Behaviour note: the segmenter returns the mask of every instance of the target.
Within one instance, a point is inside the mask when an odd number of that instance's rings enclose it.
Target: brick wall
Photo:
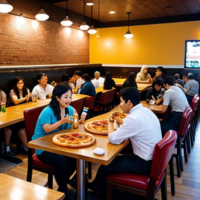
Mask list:
[[[8,14],[0,14],[0,66],[5,65],[24,65],[31,64],[54,64],[77,63],[89,63],[89,37],[87,33],[73,28],[68,28],[62,27],[59,23],[51,21],[40,22],[35,20],[24,18],[23,24],[20,20],[20,17]]]

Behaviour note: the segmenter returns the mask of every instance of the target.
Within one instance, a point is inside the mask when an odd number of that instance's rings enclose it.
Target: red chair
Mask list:
[[[36,154],[35,155],[35,150],[29,148],[28,157],[28,164],[27,177],[27,181],[30,182],[31,182],[32,178],[32,170],[34,169],[48,174],[48,187],[52,189],[53,181],[54,168],[46,164],[39,160]],[[30,109],[24,111],[24,119],[26,130],[28,141],[31,141],[33,136],[36,124],[39,116],[41,112],[46,106],[42,106],[42,107]]]
[[[87,118],[93,117],[95,115],[93,114],[94,104],[96,96],[92,96],[94,97],[86,97],[85,100],[84,106],[89,108],[88,114]]]
[[[198,107],[200,99],[200,97],[197,93],[193,98],[190,104],[193,111],[194,116],[192,122],[190,134],[191,138],[191,145],[193,146],[195,138],[195,133],[197,122],[198,113],[197,110],[198,112]]]
[[[163,139],[158,142],[155,147],[152,162],[151,168],[150,175],[141,175],[125,173],[113,174],[107,176],[107,200],[113,199],[111,197],[112,192],[112,188],[114,188],[139,195],[147,197],[148,200],[153,200],[155,199],[155,195],[159,188],[161,187],[162,199],[167,199],[166,178],[166,168],[170,160],[172,160],[172,156],[177,138],[177,135],[175,131],[168,131],[165,135]]]
[[[188,160],[187,155],[188,154],[187,149],[187,135],[190,125],[191,120],[193,116],[193,112],[190,106],[188,106],[183,113],[181,117],[181,120],[179,130],[177,133],[178,134],[177,145],[176,144],[177,150],[177,154],[173,155],[176,157],[177,171],[177,176],[179,177],[181,176],[180,171],[183,171],[182,152],[181,150],[182,146],[184,148],[184,152],[185,162],[189,161]]]
[[[113,102],[116,89],[112,89],[101,93],[101,95],[100,99],[97,106],[96,104],[94,107],[94,112],[98,112],[99,115],[101,111],[104,113],[106,106],[108,109],[109,110],[110,110],[108,105],[112,104],[112,102]]]
[[[81,99],[77,99],[79,100],[72,101],[70,105],[74,108],[75,108],[79,116],[80,116],[81,112],[82,112],[85,99],[83,98]]]

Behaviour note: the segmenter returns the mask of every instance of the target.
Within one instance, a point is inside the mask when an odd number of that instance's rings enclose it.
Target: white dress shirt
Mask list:
[[[84,82],[81,77],[80,78],[76,80],[76,87],[81,88],[81,87]]]
[[[94,78],[91,82],[92,82],[95,88],[98,88],[103,86],[105,79],[106,78],[99,77],[99,79]]]
[[[123,125],[122,125],[114,132],[109,136],[109,141],[113,144],[118,144],[122,143],[125,139],[130,139],[133,149],[133,153],[143,159],[147,161],[152,160],[152,158],[154,150],[156,143],[162,139],[161,132],[160,122],[156,116],[152,111],[147,108],[143,107],[143,105],[142,104],[138,104],[131,109],[128,116],[123,120]]]
[[[46,99],[47,94],[48,95],[52,95],[52,92],[54,88],[52,85],[48,84],[46,85],[45,89],[38,84],[39,85],[36,85],[33,89],[32,94],[33,94],[37,95],[39,99]]]

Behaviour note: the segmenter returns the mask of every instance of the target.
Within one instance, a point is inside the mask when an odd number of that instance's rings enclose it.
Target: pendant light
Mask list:
[[[10,4],[9,4],[7,0],[0,0],[0,13],[8,13],[12,11],[13,10],[13,6]]]
[[[66,26],[70,26],[74,23],[69,19],[68,14],[68,1],[70,0],[67,0],[66,3],[66,16],[61,22],[60,21],[61,25]]]
[[[93,24],[92,15],[92,8],[93,6],[91,4],[91,26],[88,31],[89,34],[96,34],[97,32],[98,31],[94,28]]]
[[[131,14],[131,12],[127,12],[128,16],[128,31],[125,33],[124,37],[128,39],[132,38],[133,36],[129,30],[129,14]]]
[[[83,30],[88,30],[89,26],[86,24],[85,19],[85,0],[83,1],[84,3],[84,22],[80,25],[80,29]]]
[[[49,19],[49,15],[47,14],[46,13],[43,9],[43,3],[41,0],[41,9],[40,10],[35,17],[37,20],[42,21],[47,21],[45,20]]]

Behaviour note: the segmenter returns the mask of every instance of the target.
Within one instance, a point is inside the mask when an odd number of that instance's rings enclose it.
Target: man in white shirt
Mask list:
[[[39,99],[43,99],[50,98],[52,96],[52,92],[54,88],[52,85],[48,84],[47,85],[48,78],[46,74],[42,72],[41,72],[37,75],[37,79],[39,83],[39,84],[34,87],[32,93],[32,95],[37,95]]]
[[[103,86],[105,79],[105,78],[100,77],[100,73],[101,72],[97,71],[94,73],[94,77],[96,77],[91,81],[96,89],[97,88],[98,88]]]
[[[76,70],[73,75],[76,80],[76,87],[77,88],[73,89],[73,93],[78,93],[78,91],[81,87],[84,82],[82,79],[82,72],[80,70]]]
[[[167,76],[164,80],[164,86],[167,91],[165,93],[163,99],[162,113],[165,113],[167,110],[169,105],[171,107],[171,111],[169,114],[168,118],[164,119],[161,122],[161,127],[163,137],[165,135],[167,131],[172,130],[178,131],[179,130],[180,122],[182,114],[185,110],[188,105],[188,102],[186,96],[182,90],[178,87],[173,84],[175,84],[175,80],[174,77],[170,76]]]
[[[137,89],[128,87],[120,92],[120,106],[124,114],[125,113],[130,113],[122,122],[120,118],[115,118],[118,124],[122,124],[117,130],[109,134],[109,142],[113,144],[118,144],[122,143],[125,139],[130,139],[131,144],[133,149],[133,154],[129,155],[124,155],[118,156],[107,166],[101,165],[93,182],[88,183],[88,187],[93,190],[101,193],[105,193],[106,189],[106,175],[113,173],[123,173],[146,174],[150,174],[151,163],[155,145],[162,139],[161,132],[160,124],[158,119],[154,113],[149,109],[144,107],[140,102],[140,97],[139,93]]]

